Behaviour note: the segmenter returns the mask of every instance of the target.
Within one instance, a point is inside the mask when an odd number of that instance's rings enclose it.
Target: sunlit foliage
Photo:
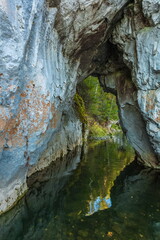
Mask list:
[[[112,133],[120,129],[117,123],[118,123],[118,110],[116,102],[116,97],[112,94],[104,92],[104,91],[100,85],[99,82],[98,78],[90,76],[80,83],[77,88],[77,92],[75,96],[76,107],[78,110],[80,118],[82,122],[88,123],[88,127],[90,131],[90,136],[95,137],[103,137],[110,133]]]

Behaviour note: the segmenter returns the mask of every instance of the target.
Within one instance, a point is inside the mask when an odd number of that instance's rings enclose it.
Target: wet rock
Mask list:
[[[68,180],[72,171],[76,168],[80,160],[81,154],[81,147],[79,147],[75,150],[70,152],[64,157],[59,158],[54,162],[47,168],[43,169],[41,172],[37,172],[27,179],[27,184],[29,189],[27,193],[24,198],[19,201],[18,205],[9,212],[0,217],[0,240],[5,240],[10,239],[14,240],[27,239],[34,239],[41,238],[42,234],[41,230],[45,225],[47,229],[48,222],[53,216],[55,210],[53,207],[57,194],[61,190]],[[24,235],[23,233],[24,227],[27,231]],[[29,220],[28,217],[32,217]]]
[[[103,70],[104,77],[100,77],[101,83],[105,90],[114,93],[118,96],[117,98],[120,109],[121,122],[128,137],[140,157],[146,165],[159,168],[160,141],[158,136],[160,129],[160,122],[159,115],[160,117],[159,92],[160,83],[159,64],[159,49],[160,33],[158,25],[154,27],[150,26],[149,22],[143,15],[139,1],[134,1],[136,2],[127,6],[124,13],[124,17],[117,24],[114,29],[111,38],[112,43],[117,46],[117,50],[113,49],[112,53],[115,57],[112,57],[111,62],[106,63],[105,67],[103,67],[106,71]],[[119,61],[115,60],[116,55],[119,59]],[[120,54],[124,58],[122,60],[119,56]],[[124,66],[121,66],[121,61],[123,61]]]
[[[156,0],[151,2],[143,0],[141,9],[141,1],[131,2],[126,0],[92,1],[77,0],[73,1],[63,0],[59,1],[43,0],[24,1],[20,0],[3,0],[0,4],[0,51],[1,55],[0,68],[0,184],[1,192],[0,199],[1,203],[0,213],[8,210],[27,189],[26,177],[50,164],[50,156],[43,157],[42,154],[52,142],[53,147],[50,153],[56,157],[82,143],[81,124],[71,108],[72,100],[76,90],[76,84],[93,72],[98,75],[109,76],[108,90],[116,94],[119,100],[121,122],[137,152],[145,164],[154,167],[159,167],[158,158],[160,150],[159,145],[159,109],[159,95],[160,73],[159,59],[160,55],[159,20],[158,8],[159,4]],[[114,83],[115,76],[114,71],[116,65],[116,70],[128,69],[133,88],[129,87],[126,97],[121,93],[125,88],[127,81],[123,82],[123,89],[119,86],[119,92],[114,88],[117,87],[117,79]],[[111,73],[106,70],[109,63],[114,63]],[[111,42],[116,46],[114,50],[114,56],[112,56]],[[132,129],[129,123],[131,118],[134,119]],[[122,58],[120,62],[116,60],[117,56]],[[122,108],[125,100],[125,109]],[[130,97],[133,89],[134,95]]]

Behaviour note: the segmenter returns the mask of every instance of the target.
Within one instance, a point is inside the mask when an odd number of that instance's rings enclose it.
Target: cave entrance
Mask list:
[[[116,133],[121,131],[120,125],[119,124],[118,107],[116,101],[116,96],[110,93],[106,93],[101,86],[98,77],[90,76],[89,76],[77,85],[76,102],[80,101],[79,102],[79,107],[78,111],[80,112],[82,122],[88,123],[87,124],[89,131],[89,136],[93,138],[103,138],[107,135],[115,134]]]

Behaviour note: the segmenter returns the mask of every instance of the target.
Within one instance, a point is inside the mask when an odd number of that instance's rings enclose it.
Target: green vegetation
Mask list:
[[[121,230],[121,223],[123,226],[123,220],[128,221],[125,217],[125,212],[122,211],[118,212],[116,207],[123,203],[122,207],[126,212],[125,203],[122,199],[118,200],[123,186],[121,180],[117,187],[120,189],[116,197],[112,191],[115,181],[121,172],[125,167],[128,164],[134,159],[134,154],[131,148],[127,145],[125,145],[127,151],[120,151],[121,143],[120,145],[122,135],[118,137],[117,142],[109,141],[101,141],[101,143],[96,146],[89,145],[88,152],[84,154],[82,159],[77,168],[71,176],[63,189],[59,194],[54,206],[55,211],[55,215],[49,220],[49,224],[44,227],[45,228],[43,238],[49,240],[53,239],[74,240],[111,240],[109,239],[121,240],[121,231],[116,232],[117,228]],[[130,219],[130,224],[132,224],[134,213],[134,209]],[[110,200],[111,206],[107,205],[104,199]],[[113,232],[114,234],[112,239],[111,237]],[[113,202],[116,198],[117,202]],[[132,232],[136,232],[134,228]],[[134,198],[132,201],[134,205]],[[122,220],[118,222],[119,219]]]
[[[116,102],[116,97],[113,95],[109,93],[105,93],[99,83],[98,78],[90,76],[78,85],[77,90],[77,92],[74,98],[75,102],[75,105],[81,121],[84,123],[86,123],[89,129],[91,138],[92,137],[103,137],[109,134],[112,134],[121,128],[117,125],[118,119],[118,110]]]
[[[104,127],[99,124],[98,122],[94,121],[93,122],[93,123],[89,125],[90,135],[90,136],[95,137],[105,137],[108,133],[107,128]]]
[[[82,123],[87,123],[87,115],[83,99],[82,98],[77,92],[74,97],[75,106],[78,113],[80,119]]]

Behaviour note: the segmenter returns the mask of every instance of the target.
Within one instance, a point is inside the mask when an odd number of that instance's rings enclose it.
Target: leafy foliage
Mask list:
[[[90,135],[93,137],[103,137],[110,133],[110,129],[108,127],[109,125],[113,125],[112,130],[116,131],[120,128],[115,124],[118,121],[118,110],[116,102],[116,97],[113,95],[109,93],[105,93],[99,83],[98,78],[90,76],[78,85],[77,89],[77,93],[75,96],[75,101],[77,106],[81,121],[84,123],[88,123],[88,126],[90,131]],[[113,122],[115,123],[114,124],[111,124]]]
[[[87,112],[90,116],[94,117],[97,121],[101,123],[105,123],[109,120],[118,120],[118,110],[115,96],[112,94],[104,92],[104,91],[100,85],[98,79],[95,77],[90,76],[78,85],[78,93],[80,94],[84,101]]]

